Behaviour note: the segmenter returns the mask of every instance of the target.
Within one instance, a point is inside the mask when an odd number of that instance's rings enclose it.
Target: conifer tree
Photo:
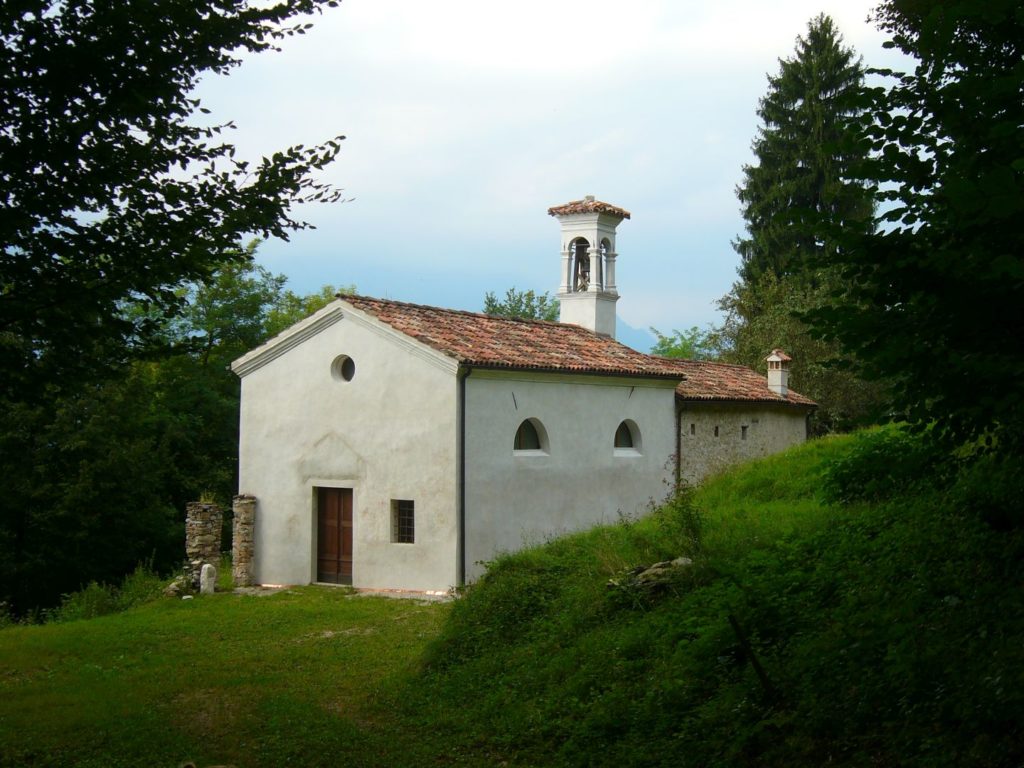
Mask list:
[[[866,230],[873,228],[873,206],[869,192],[847,176],[848,165],[856,156],[856,145],[849,141],[848,119],[858,112],[857,99],[863,90],[864,69],[853,49],[845,46],[831,18],[822,14],[809,22],[806,38],[798,36],[795,57],[781,60],[778,75],[768,75],[769,89],[756,112],[763,122],[752,145],[758,164],[743,166],[744,180],[737,190],[748,232],[733,244],[742,259],[739,276],[748,286],[770,271],[780,278],[804,272],[809,255],[832,248],[828,226]]]
[[[733,243],[741,259],[738,281],[718,305],[727,314],[720,336],[727,360],[763,370],[766,353],[779,346],[793,355],[793,386],[820,403],[815,422],[817,431],[832,431],[873,419],[883,400],[883,386],[863,382],[849,371],[829,364],[840,354],[839,345],[810,337],[808,326],[794,314],[818,308],[841,285],[829,263],[835,256],[839,234],[846,232],[866,233],[875,229],[872,191],[852,178],[852,170],[864,157],[853,126],[863,110],[864,67],[853,49],[845,46],[831,18],[822,14],[809,22],[806,36],[798,37],[794,57],[781,60],[778,74],[768,76],[769,87],[756,112],[763,121],[752,146],[757,162],[743,167],[744,178],[737,190],[748,233]]]

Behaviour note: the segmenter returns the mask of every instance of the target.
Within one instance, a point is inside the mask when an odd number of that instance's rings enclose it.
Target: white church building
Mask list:
[[[343,583],[362,588],[441,591],[478,577],[489,558],[551,536],[642,513],[680,481],[691,483],[738,461],[766,455],[804,440],[812,401],[788,389],[788,357],[778,349],[769,356],[768,378],[737,365],[664,359],[640,353],[615,341],[616,228],[630,213],[589,197],[549,209],[562,225],[560,322],[521,320],[357,296],[344,296],[235,361],[231,367],[241,378],[240,492],[256,497],[254,581],[263,584]]]

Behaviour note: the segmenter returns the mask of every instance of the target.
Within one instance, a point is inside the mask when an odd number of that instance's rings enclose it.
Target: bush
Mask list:
[[[124,578],[120,587],[100,584],[94,581],[78,591],[64,595],[60,606],[46,613],[46,621],[59,623],[93,618],[124,611],[136,606],[151,602],[162,595],[163,583],[161,577],[152,570],[149,564],[139,564],[135,570]]]
[[[929,438],[928,433],[911,433],[904,425],[891,425],[883,428],[868,430],[855,435],[852,445],[844,455],[830,463],[826,469],[822,487],[825,499],[830,503],[879,502],[906,491],[916,483],[925,482],[932,485],[942,477],[941,466],[946,456]]]
[[[1007,531],[1024,527],[1024,505],[1021,501],[1024,496],[1024,476],[1017,461],[993,454],[985,454],[963,469],[951,491],[951,499],[959,508],[976,516],[997,530]]]

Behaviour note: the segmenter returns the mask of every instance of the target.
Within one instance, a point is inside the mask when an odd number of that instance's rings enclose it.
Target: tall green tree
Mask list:
[[[739,272],[743,284],[750,286],[768,271],[779,277],[808,274],[810,257],[835,250],[830,227],[870,231],[873,227],[873,201],[869,191],[849,175],[849,165],[860,156],[858,148],[848,140],[850,118],[858,113],[864,78],[864,67],[852,48],[846,47],[831,18],[822,14],[809,22],[806,36],[797,37],[795,56],[779,60],[779,74],[768,76],[769,87],[756,112],[763,122],[752,145],[757,164],[743,166],[743,180],[737,190],[748,234],[733,243],[742,260]]]
[[[938,433],[955,442],[987,436],[1005,449],[1024,450],[1024,350],[1019,333],[1024,326],[1024,129],[1024,14],[1018,0],[885,0],[876,11],[877,25],[892,37],[888,44],[915,59],[913,72],[881,72],[891,78],[888,85],[872,90],[866,141],[873,154],[860,170],[885,202],[882,226],[874,233],[845,232],[838,260],[847,291],[832,307],[810,315],[818,334],[841,341],[870,375],[893,377],[896,408],[918,425],[933,425]]]
[[[507,290],[504,299],[498,299],[494,292],[486,292],[483,313],[503,317],[556,321],[559,316],[559,303],[546,292],[538,294],[532,290],[520,291],[513,287]]]
[[[192,92],[202,76],[225,73],[240,62],[240,53],[265,51],[286,36],[302,33],[309,25],[301,16],[337,4],[338,0],[293,0],[265,3],[231,0],[125,0],[115,3],[98,0],[17,0],[0,6],[0,399],[23,400],[107,369],[160,329],[156,317],[181,307],[180,285],[209,276],[224,258],[233,259],[245,235],[288,237],[288,232],[306,226],[290,212],[297,202],[338,200],[339,191],[314,179],[315,172],[330,163],[340,149],[339,136],[314,147],[291,147],[252,163],[238,157],[223,133],[231,124],[210,124]],[[126,303],[144,304],[146,312],[125,313]]]
[[[725,360],[764,370],[766,353],[781,346],[793,356],[792,385],[819,403],[813,426],[820,432],[846,428],[875,418],[883,407],[883,386],[864,382],[843,363],[839,344],[810,337],[808,326],[795,313],[822,305],[841,284],[830,264],[839,247],[837,232],[867,233],[875,227],[872,189],[853,176],[853,169],[865,153],[854,121],[863,111],[864,69],[854,49],[847,47],[830,17],[821,15],[809,21],[806,36],[798,37],[794,56],[781,60],[778,74],[768,77],[769,91],[760,101],[758,114],[762,122],[752,146],[757,163],[743,167],[743,181],[737,190],[748,232],[733,243],[741,259],[738,281],[718,305],[727,315],[719,334]]]

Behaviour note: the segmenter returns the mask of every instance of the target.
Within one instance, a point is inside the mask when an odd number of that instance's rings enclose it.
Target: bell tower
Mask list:
[[[549,208],[548,213],[558,219],[561,225],[562,244],[561,257],[561,278],[557,296],[560,303],[560,322],[582,326],[603,335],[615,338],[616,322],[615,306],[619,297],[615,281],[615,264],[617,255],[615,247],[616,228],[622,220],[630,218],[630,213],[624,209],[599,201],[588,195],[584,199]]]

